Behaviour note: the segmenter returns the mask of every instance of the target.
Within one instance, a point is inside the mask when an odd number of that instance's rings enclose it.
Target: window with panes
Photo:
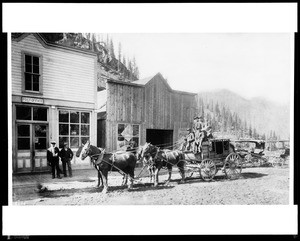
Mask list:
[[[118,123],[117,142],[117,150],[125,150],[128,148],[137,148],[139,144],[140,134],[140,126],[135,124],[130,124],[120,123],[119,125]]]
[[[64,143],[68,143],[71,148],[78,148],[81,144],[85,144],[88,139],[89,141],[90,137],[90,113],[88,112],[79,111],[65,110],[59,110],[59,147],[62,148]]]
[[[41,85],[40,87],[41,81],[40,79],[41,73],[40,57],[29,54],[24,54],[24,64],[25,62],[24,69],[24,90],[26,91],[41,92]]]
[[[18,150],[29,150],[31,145],[30,141],[31,137],[30,128],[30,123],[35,123],[34,128],[34,136],[35,140],[34,142],[34,146],[36,150],[42,149],[46,149],[47,139],[47,125],[43,124],[48,120],[47,108],[41,107],[25,106],[16,106],[16,119],[18,123],[22,123],[22,125],[17,125],[17,142]],[[29,124],[23,124],[27,122]]]

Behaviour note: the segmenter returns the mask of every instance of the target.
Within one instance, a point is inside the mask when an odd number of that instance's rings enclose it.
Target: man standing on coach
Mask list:
[[[51,166],[52,170],[52,179],[56,178],[55,177],[55,171],[56,169],[57,178],[61,179],[60,175],[59,162],[59,150],[56,146],[56,142],[54,141],[50,141],[51,145],[47,150],[47,161],[49,166]]]
[[[59,155],[60,155],[62,163],[63,169],[64,178],[65,177],[67,177],[66,166],[67,164],[68,168],[69,177],[72,177],[72,174],[71,161],[73,157],[73,153],[71,149],[69,147],[67,141],[66,143],[65,141],[64,146],[61,150]]]

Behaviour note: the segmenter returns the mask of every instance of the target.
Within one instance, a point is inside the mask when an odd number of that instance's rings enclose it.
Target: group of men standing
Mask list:
[[[71,161],[73,157],[73,153],[71,149],[69,148],[68,143],[64,143],[64,147],[60,150],[56,147],[56,143],[55,141],[51,141],[51,146],[47,150],[47,161],[49,166],[51,166],[52,176],[53,180],[56,177],[60,179],[61,178],[60,174],[63,173],[64,177],[67,177],[66,166],[68,166],[69,177],[72,177],[72,174]],[[61,158],[62,163],[63,171],[60,170],[59,165],[59,158]],[[55,176],[55,172],[56,170],[56,174]]]
[[[192,128],[188,128],[187,131],[189,131],[188,135],[184,138],[184,142],[182,143],[181,150],[184,151],[194,151],[192,152],[197,153],[201,152],[201,145],[205,137],[212,138],[211,128],[209,125],[205,124],[204,119],[202,116],[196,116],[195,118],[194,116],[193,126]]]

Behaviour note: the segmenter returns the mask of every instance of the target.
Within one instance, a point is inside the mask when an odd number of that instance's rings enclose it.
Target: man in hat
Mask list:
[[[187,138],[188,144],[186,148],[186,151],[190,150],[194,151],[194,144],[195,136],[191,128],[188,128],[187,131],[189,131],[189,132],[186,138]]]
[[[193,120],[193,129],[194,133],[196,130],[196,126],[198,122],[198,116],[195,116]]]
[[[48,165],[50,165],[52,169],[52,177],[54,180],[55,176],[55,169],[56,171],[56,177],[60,179],[62,177],[60,177],[59,160],[59,150],[56,146],[56,142],[54,141],[50,141],[51,145],[47,150],[47,159]]]
[[[71,161],[73,157],[73,153],[72,151],[69,147],[67,142],[65,142],[63,147],[60,152],[59,155],[61,158],[63,170],[64,177],[67,177],[66,166],[68,166],[68,169],[69,177],[72,177],[72,174]]]

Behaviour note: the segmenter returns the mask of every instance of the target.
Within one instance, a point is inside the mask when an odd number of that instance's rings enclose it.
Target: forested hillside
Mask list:
[[[274,139],[289,139],[289,106],[282,106],[266,100],[262,98],[255,98],[248,100],[228,90],[218,90],[220,91],[202,92],[198,93],[197,99],[199,110],[211,124],[216,134],[223,136],[228,136],[234,138]]]

